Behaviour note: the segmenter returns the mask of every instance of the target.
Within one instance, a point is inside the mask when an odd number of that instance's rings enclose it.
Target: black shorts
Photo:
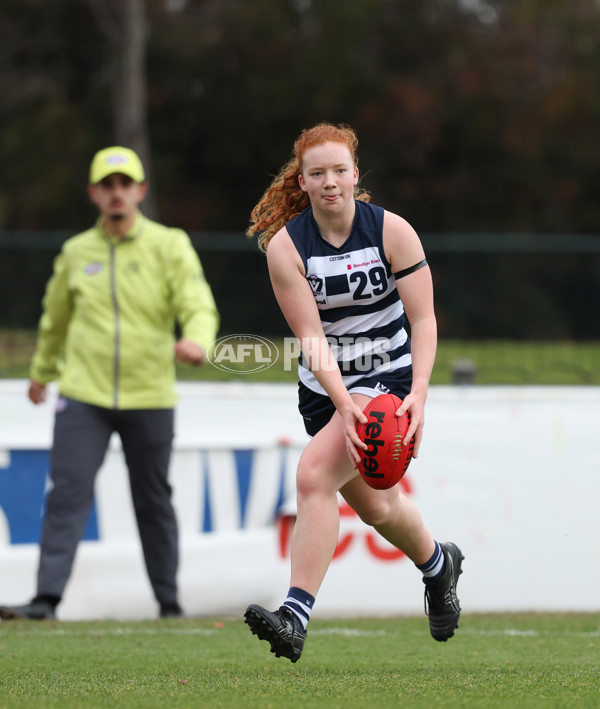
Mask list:
[[[329,397],[314,392],[299,381],[298,387],[299,399],[298,407],[303,419],[306,432],[312,437],[330,421],[335,411],[335,406]],[[412,366],[392,372],[362,379],[350,388],[349,392],[364,393],[373,397],[380,394],[392,393],[402,399],[409,393],[412,385]]]

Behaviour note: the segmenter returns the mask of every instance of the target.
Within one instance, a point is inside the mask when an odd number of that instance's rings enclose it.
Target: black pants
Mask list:
[[[115,410],[94,406],[71,399],[61,398],[56,412],[51,460],[51,475],[53,486],[48,496],[42,533],[38,574],[38,594],[61,597],[71,572],[76,550],[83,534],[93,501],[95,478],[105,456],[112,432],[117,432],[121,440],[129,475],[131,493],[147,571],[156,598],[161,605],[177,602],[176,574],[178,565],[178,535],[175,514],[171,501],[171,487],[167,479],[174,432],[174,409]]]

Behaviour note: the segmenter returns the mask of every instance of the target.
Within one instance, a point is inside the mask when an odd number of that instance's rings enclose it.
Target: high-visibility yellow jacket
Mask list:
[[[123,241],[112,237],[103,229],[101,220],[92,228],[67,240],[55,261],[53,274],[46,288],[36,350],[30,370],[31,379],[44,384],[57,379],[61,395],[106,408],[171,408],[176,401],[174,356],[175,322],[179,323],[183,336],[201,345],[206,352],[216,336],[219,318],[211,290],[205,279],[201,264],[188,236],[184,231],[154,223],[138,213],[134,224]]]

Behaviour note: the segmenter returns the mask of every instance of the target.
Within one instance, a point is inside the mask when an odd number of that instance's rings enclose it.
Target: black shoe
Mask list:
[[[259,639],[268,641],[271,646],[271,652],[275,653],[276,657],[286,657],[294,663],[300,658],[307,635],[300,622],[291,610],[287,606],[282,606],[275,612],[268,611],[259,605],[252,604],[247,609],[244,615],[246,624],[248,624],[253,634],[257,635]]]
[[[27,619],[34,620],[54,620],[56,617],[55,610],[55,606],[47,601],[43,600],[34,599],[31,603],[19,606],[0,606],[0,619],[5,620]]]
[[[177,602],[172,603],[166,603],[160,605],[160,618],[179,618],[184,617],[184,613],[182,609]]]
[[[453,543],[440,543],[445,559],[445,568],[441,577],[433,583],[426,583],[425,590],[425,611],[429,618],[430,631],[433,638],[438,641],[443,642],[454,635],[454,630],[457,628],[461,610],[459,600],[456,593],[456,587],[459,576],[462,572],[461,565],[464,557],[460,549]]]

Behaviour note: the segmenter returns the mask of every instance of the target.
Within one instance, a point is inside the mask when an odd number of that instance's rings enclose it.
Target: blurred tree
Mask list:
[[[138,153],[144,165],[149,186],[148,193],[144,203],[144,210],[152,219],[157,217],[155,192],[152,177],[151,153],[147,123],[147,93],[146,60],[147,24],[144,0],[87,0],[92,11],[110,46],[112,59],[110,71],[113,94],[113,104],[115,131],[115,143],[130,147]]]
[[[407,217],[420,232],[585,232],[595,239],[600,231],[600,143],[597,139],[600,109],[600,2],[595,0],[304,0],[37,0],[4,0],[0,6],[0,164],[0,229],[80,229],[95,215],[83,191],[91,154],[100,147],[122,141],[137,146],[152,174],[161,220],[192,230],[244,232],[251,209],[288,154],[300,129],[322,120],[349,123],[359,131],[361,179],[375,201]],[[593,319],[587,310],[579,319],[555,312],[568,293],[591,299],[599,267],[566,258],[560,273],[543,258],[539,269],[522,257],[457,254],[434,263],[443,333],[531,332],[563,337]],[[211,267],[225,294],[231,291],[231,270],[253,280],[257,263],[229,253],[210,256]],[[236,306],[244,322],[253,315],[254,302],[242,296]],[[535,316],[515,322],[524,302],[535,304]],[[485,318],[501,302],[502,316]],[[462,322],[447,314],[461,312]]]
[[[600,121],[600,2],[587,0],[363,0],[341,3],[337,0],[179,0],[4,0],[0,8],[1,62],[0,159],[10,172],[0,176],[0,227],[76,227],[90,211],[84,199],[76,202],[91,153],[100,146],[123,141],[139,150],[153,175],[162,219],[193,229],[241,229],[268,179],[288,157],[292,141],[303,127],[320,120],[345,121],[358,128],[364,182],[382,204],[402,212],[421,230],[478,230],[597,231],[600,220],[597,125]]]
[[[99,53],[98,38],[85,7],[76,2],[47,3],[42,0],[4,0],[0,7],[0,92],[3,98],[0,107],[0,228],[38,229],[71,224],[71,213],[74,204],[88,206],[83,198],[91,146],[94,142],[91,114],[95,115],[97,121],[103,121],[103,103],[97,101],[96,90],[101,81],[94,67],[95,58]]]

